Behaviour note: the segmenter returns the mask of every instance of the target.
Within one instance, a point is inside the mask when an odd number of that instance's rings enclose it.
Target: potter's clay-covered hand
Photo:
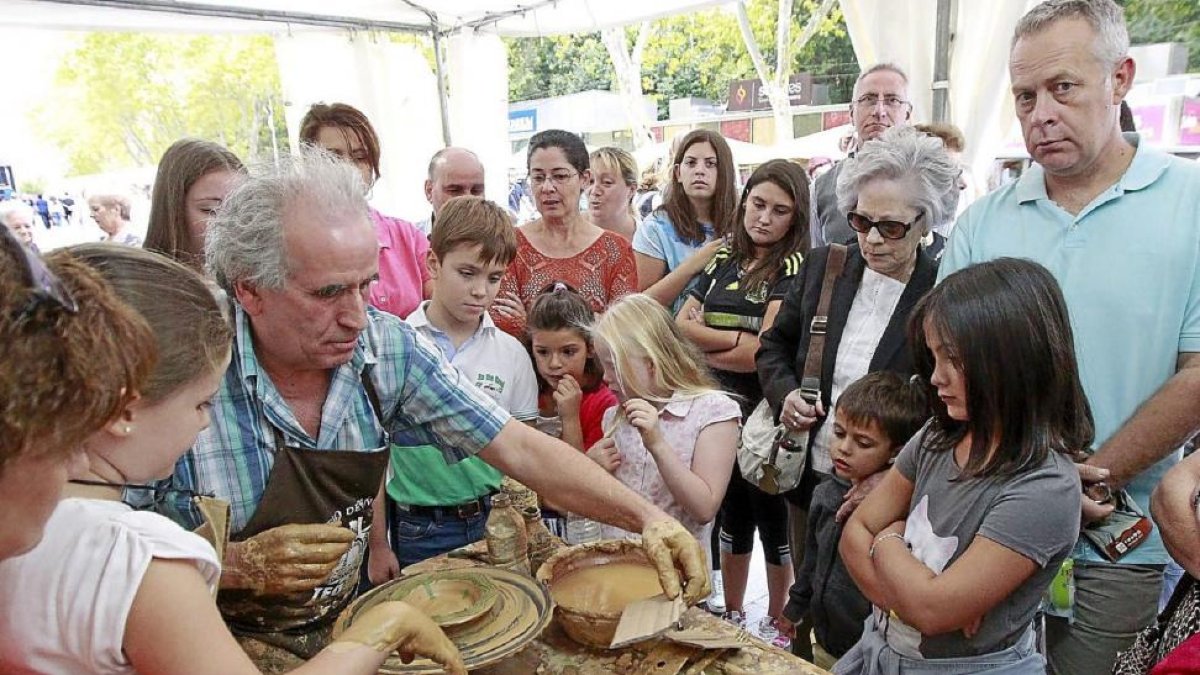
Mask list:
[[[365,646],[384,654],[398,651],[406,663],[416,656],[429,658],[442,666],[446,673],[453,675],[466,675],[466,670],[459,651],[438,626],[425,615],[406,603],[395,601],[387,601],[379,604],[362,613],[354,622],[328,649],[335,652]]]
[[[325,582],[356,537],[348,528],[325,524],[289,524],[266,530],[242,542],[230,544],[226,554],[222,586],[247,589],[262,595],[278,595],[310,591]]]
[[[680,594],[681,587],[680,570],[683,576],[682,583],[684,599],[691,606],[710,594],[708,567],[704,553],[694,536],[676,520],[667,518],[649,523],[642,532],[643,546],[648,557],[657,569],[662,586],[667,597],[672,599]]]

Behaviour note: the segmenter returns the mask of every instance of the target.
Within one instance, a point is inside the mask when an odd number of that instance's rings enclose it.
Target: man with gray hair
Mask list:
[[[858,148],[866,141],[876,139],[889,127],[909,124],[913,106],[908,98],[908,77],[898,66],[890,63],[881,63],[870,67],[860,75],[856,81],[849,109]],[[810,213],[810,236],[812,248],[834,243],[847,243],[856,236],[849,226],[846,215],[838,208],[836,193],[837,179],[843,165],[839,163],[813,181]]]
[[[485,188],[485,180],[484,167],[475,154],[468,149],[457,147],[447,147],[438,151],[431,157],[428,167],[428,176],[424,186],[425,195],[433,210],[429,217],[414,225],[427,235],[431,235],[433,225],[442,207],[449,199],[459,196],[472,196],[483,197]]]
[[[306,150],[280,166],[255,173],[232,192],[207,229],[205,252],[210,271],[231,300],[235,335],[230,365],[211,403],[211,423],[175,467],[169,511],[184,526],[196,528],[202,521],[189,496],[203,492],[229,501],[231,542],[225,555],[218,605],[241,643],[256,661],[274,668],[313,656],[328,640],[332,622],[353,597],[369,535],[373,501],[382,488],[390,440],[402,447],[441,447],[449,463],[475,455],[572,511],[640,532],[669,595],[679,594],[681,568],[686,596],[693,601],[708,593],[702,549],[681,525],[625,487],[585,456],[513,419],[402,320],[367,306],[368,290],[378,273],[377,241],[355,167],[319,150]]]
[[[0,222],[12,232],[15,238],[28,248],[36,253],[39,252],[33,237],[34,209],[21,200],[14,199],[0,202]]]
[[[1029,11],[1017,25],[1010,53],[1012,92],[1027,148],[1035,164],[1017,180],[975,203],[960,217],[940,268],[942,277],[975,263],[1005,256],[1029,258],[1049,268],[1061,285],[1070,311],[1082,382],[1095,418],[1095,446],[1064,449],[1086,451],[1090,456],[1078,466],[1084,486],[1104,483],[1104,488],[1088,489],[1083,499],[1084,532],[1073,554],[1074,601],[1050,607],[1045,631],[1050,671],[1067,675],[1110,672],[1115,654],[1130,645],[1136,632],[1154,620],[1168,554],[1157,529],[1141,517],[1160,478],[1181,456],[1180,447],[1198,431],[1200,413],[1200,167],[1141,144],[1137,135],[1120,133],[1120,104],[1134,82],[1135,65],[1128,55],[1128,37],[1121,9],[1111,0],[1049,0]],[[1196,532],[1196,514],[1155,514],[1163,528],[1176,521]]]

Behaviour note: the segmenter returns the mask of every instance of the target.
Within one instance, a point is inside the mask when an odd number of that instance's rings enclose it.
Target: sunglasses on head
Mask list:
[[[0,232],[0,246],[17,264],[24,273],[26,285],[31,289],[30,297],[23,306],[14,309],[13,315],[18,323],[22,322],[44,305],[50,305],[71,314],[78,313],[78,305],[62,281],[48,269],[39,256],[18,241],[6,227],[1,227]]]
[[[877,229],[880,235],[886,239],[896,240],[904,238],[911,229],[914,224],[924,217],[924,212],[919,213],[913,220],[907,223],[893,220],[885,220],[875,221],[859,213],[852,211],[847,214],[848,223],[853,230],[862,234],[868,234],[872,228]]]

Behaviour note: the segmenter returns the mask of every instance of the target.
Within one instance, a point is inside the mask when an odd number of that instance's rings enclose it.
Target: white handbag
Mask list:
[[[737,454],[737,462],[743,477],[767,494],[778,494],[789,491],[798,486],[803,475],[807,457],[807,433],[789,434],[782,425],[774,425],[774,413],[765,397],[748,417],[742,429]],[[783,449],[781,445],[785,438],[796,450]]]
[[[765,396],[746,420],[742,428],[737,455],[738,466],[744,478],[766,493],[774,495],[792,490],[801,482],[807,460],[808,432],[790,432],[774,422],[774,413]],[[829,248],[817,309],[810,323],[810,337],[800,389],[801,395],[812,405],[820,399],[820,377],[829,311],[836,278],[842,273],[848,252],[846,245],[833,244]]]

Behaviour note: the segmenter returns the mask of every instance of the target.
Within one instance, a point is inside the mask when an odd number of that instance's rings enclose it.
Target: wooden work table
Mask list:
[[[674,675],[679,672],[697,675],[765,675],[780,674],[803,675],[828,675],[827,671],[761,640],[697,607],[691,607],[682,616],[683,628],[701,628],[720,634],[732,636],[740,635],[746,645],[736,650],[706,651],[657,639],[614,650],[597,650],[580,645],[567,636],[555,621],[551,621],[542,634],[519,652],[494,665],[472,670],[473,675],[610,675]],[[482,565],[480,561],[440,556],[420,564],[421,571]],[[689,657],[677,668],[673,662]],[[660,661],[666,662],[666,667],[656,667]]]
[[[656,652],[656,658],[648,658],[651,652],[665,644],[668,650],[676,646],[661,640],[653,640],[619,649],[602,651],[590,649],[576,643],[564,634],[556,622],[552,621],[542,634],[523,650],[498,664],[473,671],[485,675],[572,675],[645,674],[664,675],[676,673],[739,675],[791,674],[796,675],[829,675],[826,671],[742,631],[747,645],[737,650],[702,653],[697,649],[680,670],[654,667],[664,654]],[[733,635],[740,629],[694,606],[686,611],[683,617],[684,628],[700,627]],[[713,660],[699,670],[693,666],[706,656]],[[679,646],[688,652],[679,653],[681,658],[694,648]]]

